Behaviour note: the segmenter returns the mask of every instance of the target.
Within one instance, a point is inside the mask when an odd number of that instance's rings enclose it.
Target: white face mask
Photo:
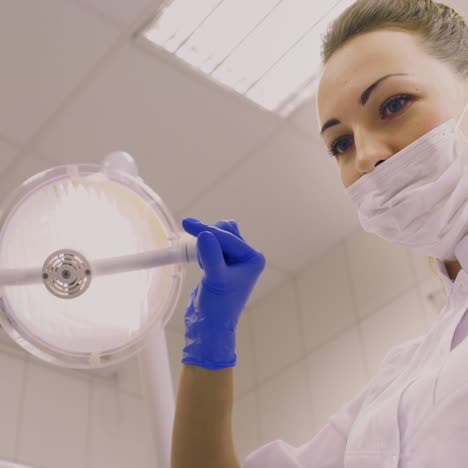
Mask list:
[[[361,225],[365,230],[393,243],[412,248],[428,256],[432,256],[442,260],[456,260],[455,251],[456,246],[468,233],[468,141],[459,127],[468,106],[467,102],[458,122],[452,119],[433,129],[409,145],[348,187],[347,191],[353,203],[357,207]]]

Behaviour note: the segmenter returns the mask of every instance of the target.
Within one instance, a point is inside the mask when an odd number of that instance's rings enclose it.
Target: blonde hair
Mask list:
[[[321,57],[323,66],[327,63],[333,53],[354,37],[361,34],[383,29],[395,29],[413,33],[419,41],[422,48],[430,55],[446,63],[463,80],[468,80],[468,27],[464,18],[449,6],[429,0],[358,0],[345,10],[329,25],[325,34],[322,38]],[[433,257],[428,257],[429,267],[439,280],[445,293],[442,281],[436,271],[435,266],[439,260]]]
[[[464,18],[449,6],[429,0],[358,0],[345,10],[331,23],[322,39],[321,57],[324,66],[332,54],[349,40],[357,35],[387,28],[395,29],[415,33],[422,47],[427,53],[451,66],[455,73],[463,79],[468,79],[468,27]]]

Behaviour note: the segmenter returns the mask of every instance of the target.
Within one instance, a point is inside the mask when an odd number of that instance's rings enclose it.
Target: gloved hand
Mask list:
[[[197,237],[198,261],[205,274],[192,294],[192,299],[185,316],[186,329],[184,354],[181,363],[194,365],[208,369],[216,370],[235,366],[237,359],[235,351],[235,334],[238,320],[257,281],[265,266],[265,257],[246,243],[240,234],[236,221],[219,221],[213,227],[191,218],[187,218],[182,221],[183,227],[188,233]]]

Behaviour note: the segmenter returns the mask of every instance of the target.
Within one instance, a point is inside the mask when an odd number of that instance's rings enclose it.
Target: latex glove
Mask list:
[[[237,361],[235,350],[235,333],[239,318],[256,283],[265,266],[265,257],[246,243],[240,234],[235,220],[217,222],[213,227],[190,218],[185,218],[182,223],[183,227],[188,233],[197,237],[197,245],[199,265],[204,271],[204,276],[192,294],[192,299],[185,316],[186,329],[184,354],[181,363],[194,365],[208,369],[216,370],[235,366]]]

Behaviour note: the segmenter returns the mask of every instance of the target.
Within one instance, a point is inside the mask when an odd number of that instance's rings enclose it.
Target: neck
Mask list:
[[[456,260],[454,261],[445,261],[444,263],[446,267],[448,275],[452,281],[455,281],[459,271],[462,269],[460,263]]]

